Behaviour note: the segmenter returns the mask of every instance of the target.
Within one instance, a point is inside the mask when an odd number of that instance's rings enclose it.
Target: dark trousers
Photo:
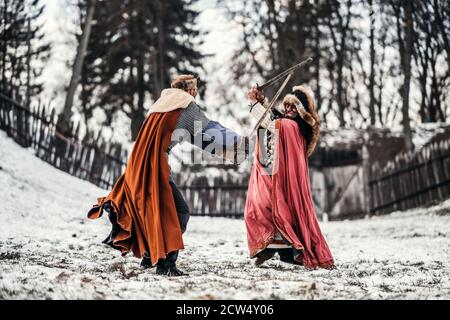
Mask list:
[[[168,183],[170,183],[172,190],[176,208],[182,232],[183,234],[186,230],[187,226],[190,216],[190,210],[183,196],[175,184],[171,181]]]
[[[292,248],[284,248],[280,249],[270,248],[265,248],[265,249],[257,254],[257,255],[272,254],[278,253],[281,261],[290,263],[294,263],[294,258],[295,250]]]
[[[190,212],[189,207],[186,202],[183,196],[175,184],[171,181],[169,181],[172,189],[174,199],[178,217],[182,233],[186,231],[187,226],[190,216]],[[175,264],[177,260],[178,256],[178,251],[174,251],[169,253],[166,257],[166,259],[160,259],[157,265],[163,267],[168,267]]]

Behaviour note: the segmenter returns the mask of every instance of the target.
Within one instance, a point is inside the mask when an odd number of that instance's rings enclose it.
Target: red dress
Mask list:
[[[252,258],[274,241],[275,237],[279,234],[300,254],[294,257],[296,261],[308,268],[322,267],[327,268],[334,265],[333,257],[319,227],[312,199],[306,150],[306,141],[300,132],[297,122],[289,119],[278,119],[275,124],[273,165],[272,174],[268,175],[258,158],[259,150],[259,143],[256,144],[255,157],[255,163],[252,169],[245,209],[245,218],[250,254]]]

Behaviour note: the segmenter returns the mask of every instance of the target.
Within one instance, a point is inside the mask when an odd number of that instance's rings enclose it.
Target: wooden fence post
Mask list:
[[[371,183],[372,179],[371,174],[371,170],[370,155],[366,143],[362,147],[362,155],[363,177],[363,189],[365,202],[366,214],[370,215],[372,213],[373,205],[373,198],[372,193],[373,186]]]

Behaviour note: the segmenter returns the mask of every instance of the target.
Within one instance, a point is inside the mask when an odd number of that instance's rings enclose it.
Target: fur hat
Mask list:
[[[301,103],[299,99],[294,95],[293,94],[289,94],[285,96],[283,100],[283,105],[287,103],[292,104],[297,106],[298,105]]]
[[[307,148],[307,152],[308,158],[312,154],[316,146],[320,136],[320,118],[316,108],[315,102],[314,102],[312,90],[308,87],[304,85],[300,85],[293,87],[292,94],[300,102],[299,98],[296,95],[296,93],[302,92],[306,97],[309,106],[304,106],[307,112],[304,112],[301,116],[307,123],[311,125],[312,129],[312,135],[310,143]]]
[[[284,97],[283,102],[283,107],[282,114],[285,110],[285,104],[289,103],[288,104],[296,106],[298,112],[301,118],[304,120],[312,127],[315,125],[316,121],[312,116],[306,109],[306,108],[300,100],[293,94],[289,94]]]

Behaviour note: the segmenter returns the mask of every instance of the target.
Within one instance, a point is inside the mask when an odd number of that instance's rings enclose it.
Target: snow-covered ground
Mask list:
[[[139,266],[139,260],[130,256],[124,258],[101,242],[111,229],[106,218],[90,222],[85,216],[97,197],[108,192],[58,170],[34,157],[31,150],[22,149],[0,131],[0,299],[240,299],[446,299],[450,298],[450,200],[432,208],[412,210],[364,220],[320,223],[336,260],[337,270],[307,271],[301,267],[289,266],[275,259],[257,269],[248,258],[244,221],[218,218],[192,218],[185,237],[186,249],[180,254],[179,267],[191,275],[185,278],[168,278],[156,276],[153,269],[143,271]]]

